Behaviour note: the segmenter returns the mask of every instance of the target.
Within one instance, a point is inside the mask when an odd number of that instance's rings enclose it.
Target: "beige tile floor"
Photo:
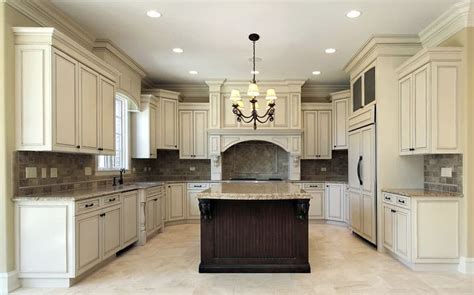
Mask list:
[[[209,294],[215,295],[224,294],[361,294],[474,294],[474,276],[455,273],[443,273],[413,272],[387,255],[379,253],[351,234],[348,229],[334,225],[318,224],[310,225],[310,260],[312,268],[312,274],[201,274],[197,272],[199,261],[199,226],[190,224],[169,227],[161,234],[152,239],[144,247],[135,247],[69,289],[19,289],[13,295],[28,294]]]

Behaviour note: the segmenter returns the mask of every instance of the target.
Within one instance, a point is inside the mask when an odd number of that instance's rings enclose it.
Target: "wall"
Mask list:
[[[0,273],[12,271],[15,269],[15,261],[13,223],[13,202],[10,200],[14,190],[13,177],[13,153],[15,141],[15,128],[14,124],[15,120],[14,83],[15,72],[14,63],[14,49],[12,27],[17,26],[38,26],[37,24],[14,9],[4,2],[0,2]]]
[[[430,190],[452,192],[462,192],[463,159],[462,155],[454,154],[441,155],[435,154],[437,155],[424,155],[424,188]],[[452,168],[452,177],[441,177],[441,168],[446,168]]]
[[[288,172],[289,154],[280,147],[272,143],[260,141],[249,141],[245,142],[239,143],[227,149],[222,155],[222,179],[241,178],[253,178],[262,179],[275,178],[288,179]]]
[[[332,160],[301,160],[301,180],[318,181],[348,181],[348,154],[347,150],[334,150],[332,153]],[[321,171],[325,169],[327,171]]]
[[[474,28],[470,27],[462,30],[441,44],[440,46],[458,46],[465,47],[465,63],[464,74],[466,78],[465,81],[463,113],[464,120],[463,125],[464,152],[463,157],[463,192],[464,196],[463,201],[462,224],[464,236],[461,245],[461,254],[464,256],[474,258],[474,183],[472,180],[474,176],[474,157],[473,153],[474,149],[474,116],[471,115],[474,113]]]

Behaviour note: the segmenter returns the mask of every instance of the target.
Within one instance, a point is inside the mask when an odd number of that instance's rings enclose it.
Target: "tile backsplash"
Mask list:
[[[348,177],[348,150],[332,150],[332,159],[326,160],[301,160],[301,180],[316,181],[347,181]]]
[[[424,155],[424,188],[430,190],[452,192],[462,192],[462,174],[463,166],[462,162],[463,160],[461,154],[438,154],[434,155]],[[441,177],[441,168],[452,168],[452,177]]]

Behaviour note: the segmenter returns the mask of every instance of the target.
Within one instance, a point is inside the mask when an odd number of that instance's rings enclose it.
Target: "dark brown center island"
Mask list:
[[[199,268],[199,273],[226,273],[235,272],[258,273],[310,273],[310,267],[308,259],[308,214],[310,195],[302,190],[296,185],[283,182],[256,183],[240,182],[232,182],[217,185],[197,195],[201,217],[201,262]]]

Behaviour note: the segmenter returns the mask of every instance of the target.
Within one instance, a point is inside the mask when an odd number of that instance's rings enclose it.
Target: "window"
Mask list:
[[[128,143],[128,105],[127,100],[121,97],[116,97],[115,104],[115,144],[116,152],[115,156],[98,156],[98,171],[112,171],[119,170],[123,168],[128,169],[129,162]]]

